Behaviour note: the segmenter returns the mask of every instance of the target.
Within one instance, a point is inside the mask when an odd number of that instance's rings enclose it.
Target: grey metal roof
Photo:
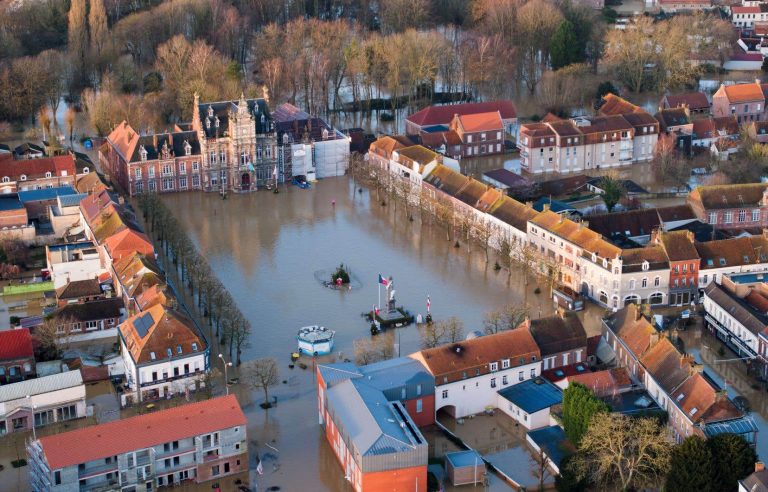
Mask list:
[[[84,193],[78,193],[80,194],[68,195],[59,195],[58,198],[61,207],[66,207],[79,206],[80,201],[88,195]]]
[[[366,383],[364,379],[351,379],[340,383],[328,390],[328,403],[336,417],[336,424],[348,436],[361,456],[379,455],[411,451],[421,445],[426,446],[426,441],[404,410],[398,412],[397,407],[403,408],[398,402],[389,402],[381,391]]]
[[[572,453],[568,451],[561,445],[567,439],[564,430],[560,427],[556,425],[533,430],[527,433],[528,438],[532,441],[541,449],[543,449],[547,456],[559,468],[564,458]]]
[[[737,419],[721,422],[713,423],[702,426],[702,430],[707,437],[712,437],[716,435],[725,433],[744,434],[758,431],[758,428],[754,421],[751,417],[745,417]]]
[[[498,394],[524,411],[530,414],[557,404],[562,403],[562,390],[543,378],[533,378],[506,388],[499,391]]]
[[[484,467],[484,462],[481,455],[476,450],[466,450],[462,451],[457,451],[444,454],[445,459],[451,463],[456,468],[461,467],[482,465]]]
[[[83,385],[83,380],[79,370],[75,370],[49,376],[24,381],[7,385],[0,386],[0,402],[6,402],[24,398],[28,395],[31,396]]]
[[[364,366],[358,368],[369,384],[383,391],[403,386],[407,384],[412,384],[421,382],[425,383],[434,382],[434,378],[419,361],[408,357],[402,357],[378,362]]]
[[[319,371],[323,380],[328,387],[332,386],[338,383],[352,378],[361,377],[362,375],[357,366],[351,363],[344,362],[342,363],[318,365]]]

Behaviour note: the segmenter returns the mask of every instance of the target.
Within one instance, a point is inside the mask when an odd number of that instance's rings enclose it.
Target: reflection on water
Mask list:
[[[278,408],[267,413],[256,405],[264,397],[242,385],[235,387],[248,415],[252,457],[270,451],[267,442],[280,450],[258,481],[260,487],[278,486],[290,490],[350,490],[317,424],[317,412],[311,359],[307,370],[287,369],[288,357],[296,347],[295,335],[299,327],[316,323],[337,330],[334,357],[352,357],[353,339],[371,336],[361,314],[378,301],[377,274],[393,276],[398,303],[415,313],[426,314],[426,295],[431,296],[432,312],[437,320],[456,315],[465,322],[465,332],[482,328],[483,313],[510,303],[528,303],[533,317],[551,314],[553,306],[545,294],[534,295],[535,281],[524,290],[520,276],[496,271],[478,246],[455,248],[443,230],[409,219],[402,205],[383,206],[366,191],[358,192],[347,177],[320,181],[311,191],[288,186],[278,194],[260,192],[247,195],[231,195],[226,201],[213,194],[189,193],[163,196],[254,327],[250,345],[244,352],[244,360],[271,355],[279,360],[282,384],[274,391],[280,402]],[[315,271],[332,268],[342,262],[350,267],[363,286],[357,290],[336,291],[322,287],[313,275]],[[402,355],[419,349],[418,329],[412,326],[398,330]]]

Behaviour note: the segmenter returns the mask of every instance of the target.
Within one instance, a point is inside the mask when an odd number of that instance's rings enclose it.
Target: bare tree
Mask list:
[[[506,330],[513,329],[520,325],[529,315],[527,306],[520,306],[511,304],[497,310],[490,311],[485,315],[483,323],[486,334],[494,334]]]
[[[552,473],[550,469],[551,464],[551,460],[546,454],[543,448],[539,448],[538,452],[533,450],[530,458],[532,462],[531,464],[531,468],[535,477],[538,481],[539,487],[539,491],[542,492],[545,490],[545,484],[548,479],[553,477]]]
[[[365,365],[384,360],[390,359],[395,355],[394,350],[394,332],[389,332],[383,333],[370,338],[357,339],[353,341],[356,365]]]
[[[425,324],[419,327],[420,332],[421,344],[423,348],[433,348],[445,344],[458,342],[464,339],[464,329],[463,322],[454,316],[449,318],[429,324]]]
[[[578,451],[568,463],[579,478],[588,478],[599,490],[622,490],[656,488],[660,486],[669,468],[672,445],[668,430],[654,418],[634,418],[619,414],[599,413],[593,416],[587,432],[582,438]]]
[[[265,398],[264,408],[268,408],[272,405],[269,400],[269,388],[276,385],[279,381],[278,366],[276,360],[272,358],[262,358],[246,362],[241,369],[241,373],[246,382],[253,388],[263,390]]]

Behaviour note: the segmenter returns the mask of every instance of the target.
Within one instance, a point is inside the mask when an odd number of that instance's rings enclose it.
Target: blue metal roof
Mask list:
[[[534,379],[530,379],[498,391],[498,394],[518,407],[527,413],[531,414],[557,404],[562,403],[562,390],[543,378],[538,377]]]
[[[362,374],[355,364],[347,362],[341,362],[343,363],[327,364],[318,365],[318,369],[323,380],[328,387],[351,378],[361,377]]]
[[[95,244],[91,241],[80,241],[82,242],[67,243],[55,244],[47,246],[50,251],[67,250],[73,250],[89,248],[94,248]]]
[[[447,453],[443,456],[453,465],[454,468],[472,466],[480,465],[484,466],[484,462],[481,455],[477,451],[471,450],[466,450],[464,451],[459,451]]]
[[[79,193],[72,195],[66,195],[60,196],[59,200],[62,207],[79,206],[81,200],[89,195],[83,193]]]
[[[532,205],[533,209],[540,212],[543,211],[545,203],[549,205],[549,210],[555,213],[559,213],[569,211],[576,211],[576,208],[569,204],[569,203],[558,200],[554,200],[550,198],[546,197],[541,197]]]
[[[383,391],[385,391],[403,386],[407,384],[428,383],[434,383],[434,377],[428,373],[425,367],[418,361],[409,357],[401,357],[393,359],[385,360],[357,368],[366,379],[369,384]]]
[[[745,434],[759,431],[758,428],[754,421],[751,417],[744,417],[738,419],[727,421],[708,424],[702,426],[702,430],[707,437],[712,437],[716,435],[727,433],[740,434]]]
[[[563,459],[569,455],[564,449],[562,444],[566,439],[566,435],[563,429],[558,426],[550,426],[534,430],[527,433],[528,437],[541,449],[542,449],[549,459],[559,468]]]
[[[25,203],[33,201],[39,201],[55,199],[58,195],[73,195],[78,193],[70,186],[61,186],[63,187],[47,188],[37,190],[19,191],[18,196],[22,203]]]
[[[25,207],[19,199],[18,195],[14,194],[9,194],[7,195],[0,195],[0,210],[5,211],[22,209]]]

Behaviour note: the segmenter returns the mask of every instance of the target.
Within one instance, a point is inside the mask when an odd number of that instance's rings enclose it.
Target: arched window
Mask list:
[[[20,178],[21,181],[25,181],[27,180],[27,176],[25,175],[21,175]]]
[[[642,269],[643,271],[647,271],[649,268],[649,262],[647,261],[643,261],[642,265]]]
[[[52,175],[50,171],[45,173],[45,177],[48,178],[52,177]]]
[[[83,173],[86,174],[88,174],[90,171],[88,167],[84,167],[83,169]]]
[[[3,183],[7,183],[10,182],[10,178],[8,176],[4,176],[3,178],[2,176],[2,181]]]

